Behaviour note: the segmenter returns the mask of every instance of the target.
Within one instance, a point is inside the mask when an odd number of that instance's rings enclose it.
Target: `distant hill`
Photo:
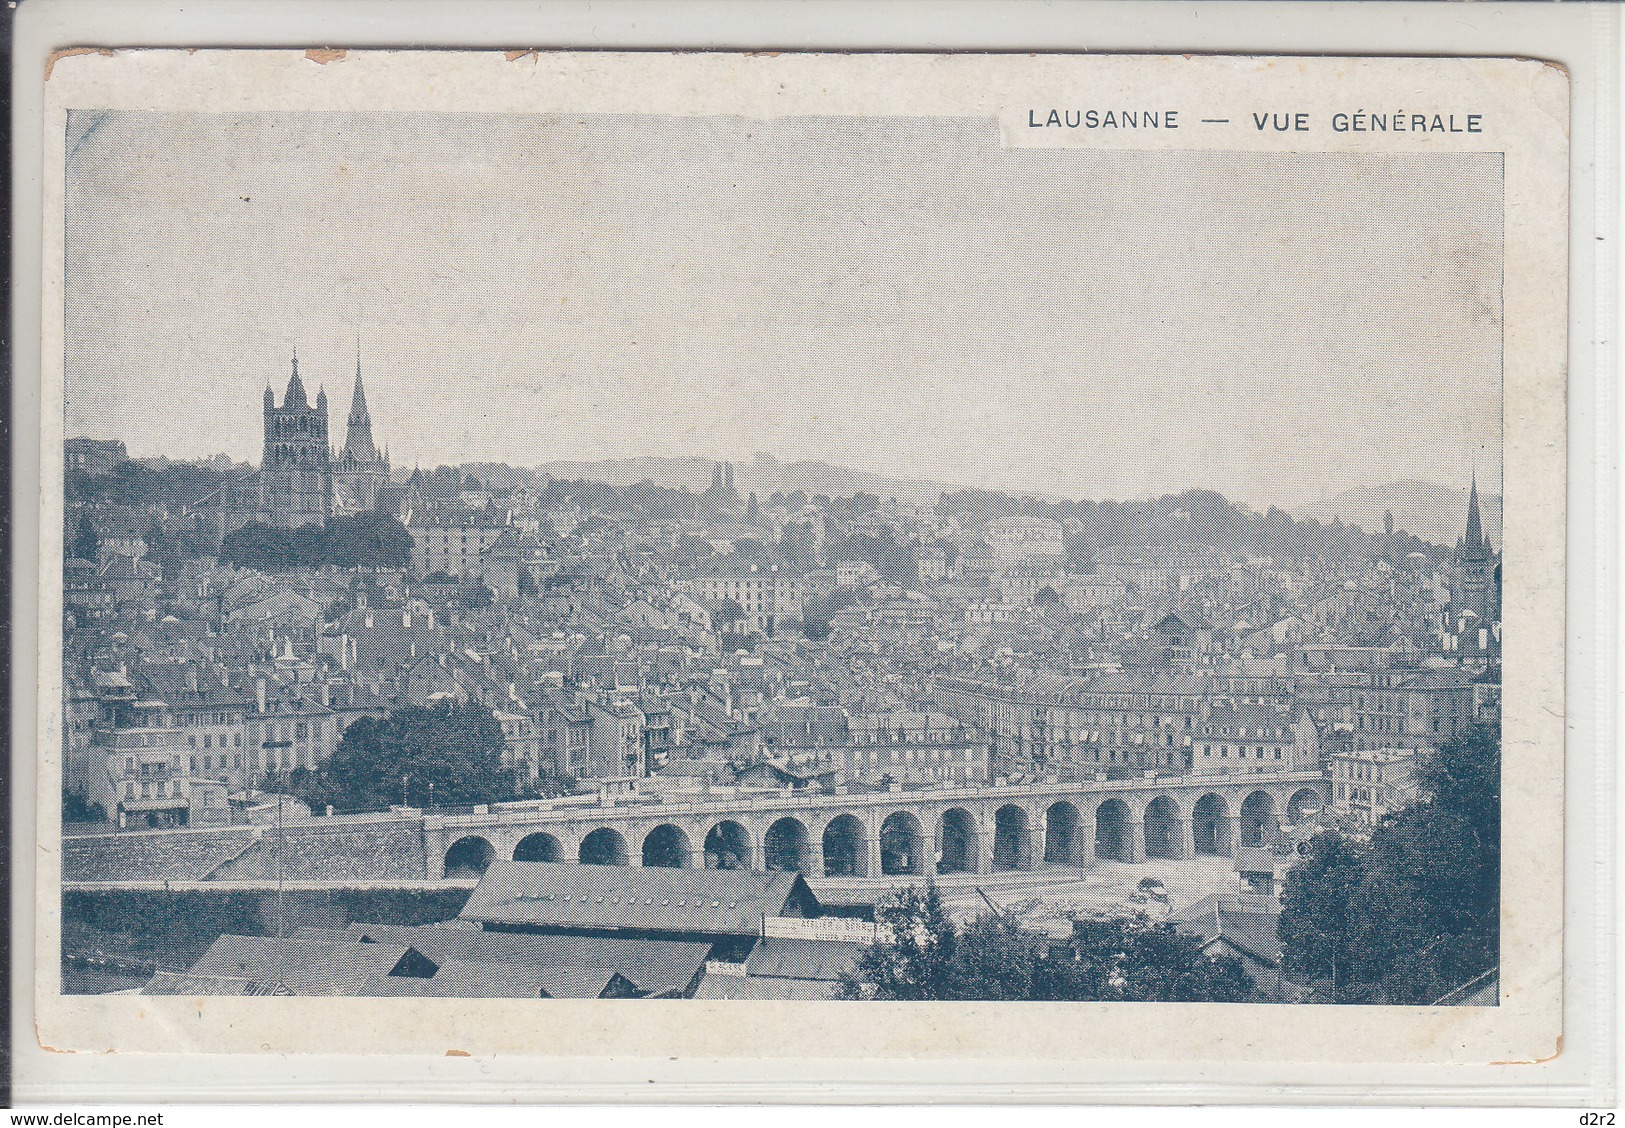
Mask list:
[[[1420,481],[1404,481],[1377,487],[1351,489],[1294,511],[1295,516],[1329,522],[1335,517],[1371,532],[1381,531],[1385,510],[1393,513],[1396,527],[1425,540],[1445,546],[1454,546],[1464,533],[1469,492],[1466,488],[1454,489]],[[1480,513],[1485,532],[1498,549],[1501,544],[1501,497],[1480,488]]]
[[[781,462],[770,454],[757,453],[749,461],[734,463],[735,485],[742,495],[753,491],[763,500],[774,492],[789,493],[800,489],[809,495],[848,496],[859,491],[912,504],[934,504],[942,493],[964,488],[950,483],[896,478],[812,460]],[[701,491],[710,484],[715,460],[700,458],[641,457],[637,458],[579,462],[555,461],[536,466],[537,474],[547,474],[557,479],[585,479],[622,487],[646,480],[669,487]]]

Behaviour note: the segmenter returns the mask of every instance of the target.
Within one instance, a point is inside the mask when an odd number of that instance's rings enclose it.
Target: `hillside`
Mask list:
[[[756,492],[762,499],[774,492],[789,493],[799,489],[809,495],[848,496],[860,491],[909,503],[934,504],[943,492],[962,488],[954,484],[922,480],[899,479],[813,460],[782,462],[768,454],[757,453],[747,462],[735,462],[735,486],[741,493]],[[711,459],[644,457],[584,462],[554,461],[536,466],[536,472],[560,479],[587,479],[622,487],[646,480],[670,487],[700,491],[709,485],[715,462]]]
[[[1396,527],[1423,539],[1443,545],[1454,545],[1464,533],[1469,490],[1462,488],[1454,489],[1420,481],[1404,481],[1377,487],[1351,489],[1319,502],[1295,510],[1293,515],[1328,522],[1335,517],[1371,532],[1381,531],[1385,510],[1393,513]],[[1480,510],[1484,530],[1495,546],[1500,547],[1502,509],[1500,496],[1480,489]]]

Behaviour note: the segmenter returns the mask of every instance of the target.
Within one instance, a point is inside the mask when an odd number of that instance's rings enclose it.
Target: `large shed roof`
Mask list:
[[[688,933],[699,935],[759,935],[763,916],[785,916],[792,906],[816,916],[817,902],[798,873],[493,861],[460,914],[461,919],[495,924]]]
[[[679,941],[633,937],[561,936],[477,931],[472,929],[352,924],[344,935],[353,941],[411,945],[439,964],[451,962],[496,962],[534,970],[539,974],[555,974],[573,969],[609,969],[621,973],[639,989],[655,994],[686,991],[713,950],[710,941]]]
[[[843,973],[854,969],[862,945],[845,941],[824,941],[793,938],[767,937],[760,941],[746,959],[745,968],[749,976],[837,982]]]

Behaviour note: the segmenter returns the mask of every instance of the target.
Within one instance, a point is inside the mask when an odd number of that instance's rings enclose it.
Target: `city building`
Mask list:
[[[709,609],[714,623],[719,608],[730,602],[738,605],[750,630],[770,636],[776,632],[781,622],[801,619],[804,611],[805,587],[802,577],[787,567],[738,562],[726,562],[693,578],[693,597]]]
[[[376,508],[389,488],[390,467],[387,452],[381,452],[374,443],[359,359],[344,449],[336,452],[329,444],[328,399],[323,387],[312,405],[302,380],[295,352],[290,377],[279,405],[270,385],[264,390],[262,410],[263,446],[260,466],[191,505],[189,509],[218,539],[251,522],[276,527],[322,526],[335,512],[348,513]]]
[[[747,954],[764,930],[764,920],[817,918],[823,914],[819,902],[798,871],[767,872],[657,866],[587,865],[496,861],[490,864],[458,917],[487,932],[618,937],[727,944]]]
[[[588,751],[591,775],[601,778],[640,777],[647,774],[647,764],[644,757],[645,748],[642,736],[643,716],[640,710],[628,700],[588,700],[585,711],[590,724],[588,732]]]
[[[1387,670],[1373,674],[1371,686],[1354,691],[1354,745],[1356,749],[1406,748],[1411,750],[1433,748],[1465,731],[1474,718],[1474,690],[1472,682],[1460,668],[1445,667],[1421,670]]]
[[[1415,803],[1419,796],[1415,778],[1417,751],[1411,748],[1357,748],[1349,751],[1329,754],[1327,763],[1331,784],[1331,805],[1333,810],[1349,816],[1362,825],[1373,827],[1386,815]]]
[[[119,440],[100,440],[83,437],[69,437],[64,442],[65,469],[71,472],[75,471],[89,475],[99,475],[108,474],[119,465],[128,460],[124,443]]]
[[[510,511],[491,506],[477,510],[438,508],[410,511],[404,523],[414,542],[411,554],[412,571],[418,576],[441,575],[456,577],[480,577],[489,562],[488,556],[512,525]],[[517,572],[514,573],[513,590],[517,591]]]
[[[996,518],[988,522],[983,531],[984,540],[1001,562],[1008,563],[1031,560],[1056,560],[1064,555],[1064,530],[1059,522],[1044,518],[1011,516]]]
[[[1316,724],[1305,709],[1296,711],[1256,705],[1221,703],[1206,708],[1191,735],[1191,771],[1202,774],[1236,774],[1289,771],[1320,771],[1319,736]]]

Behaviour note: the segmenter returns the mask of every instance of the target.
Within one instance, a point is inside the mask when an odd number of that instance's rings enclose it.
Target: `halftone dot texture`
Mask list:
[[[1086,497],[1144,497],[1200,485],[1254,505],[1300,505],[1344,489],[1414,479],[1460,487],[1474,461],[1482,483],[1500,477],[1502,184],[1499,154],[1289,155],[1000,149],[994,122],[962,119],[278,114],[77,113],[69,119],[67,215],[67,432],[124,438],[133,455],[260,457],[260,391],[285,383],[295,341],[305,384],[347,404],[359,326],[375,432],[398,464],[662,456],[814,458],[887,474]]]

